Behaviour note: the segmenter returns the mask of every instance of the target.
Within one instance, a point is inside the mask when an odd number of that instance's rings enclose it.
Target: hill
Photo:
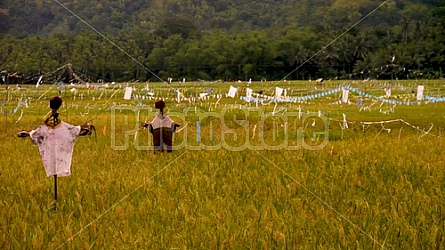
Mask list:
[[[186,1],[172,0],[152,0],[148,1],[140,0],[99,1],[79,0],[66,3],[50,0],[5,0],[0,4],[1,28],[2,33],[26,32],[28,34],[50,34],[63,32],[68,33],[78,33],[87,27],[82,20],[101,31],[117,34],[123,30],[135,27],[139,27],[148,31],[155,32],[170,24],[178,24],[170,20],[186,21],[188,26],[203,31],[208,31],[216,28],[233,32],[257,30],[273,30],[280,29],[290,26],[325,26],[343,28],[348,24],[352,24],[385,1],[362,0],[358,1],[332,0],[289,0],[285,1],[263,0],[250,1],[230,0],[190,0]],[[378,20],[382,23],[391,24],[397,24],[405,17],[409,16],[412,20],[420,20],[426,17],[443,12],[445,4],[440,0],[425,1],[399,0],[386,3],[383,9],[373,15],[372,21]],[[366,22],[365,26],[373,26],[373,22]]]
[[[318,77],[364,77],[405,78],[425,76],[437,78],[443,76],[444,46],[440,41],[444,38],[445,2],[438,0],[355,1],[335,0],[289,0],[285,1],[263,0],[248,1],[232,0],[190,0],[186,1],[172,0],[135,0],[101,1],[78,0],[65,3],[55,0],[5,0],[0,3],[0,68],[11,70],[19,70],[28,74],[52,70],[68,63],[78,66],[85,74],[90,73],[97,77],[108,73],[115,81],[129,78],[152,79],[171,77],[198,79],[214,79],[219,78],[227,80],[254,78],[278,78],[285,77],[303,79]],[[395,55],[397,66],[388,70],[376,69],[388,66]],[[333,45],[322,49],[334,41]],[[122,49],[129,55],[122,54]]]

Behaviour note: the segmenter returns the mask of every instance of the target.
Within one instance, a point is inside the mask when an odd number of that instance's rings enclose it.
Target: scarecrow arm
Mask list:
[[[149,133],[153,133],[153,127],[151,123],[145,123],[145,122],[141,124],[144,129],[146,128],[151,132]]]
[[[181,125],[177,123],[173,122],[172,125],[172,131],[173,133],[176,132],[177,127],[180,127]]]
[[[93,135],[92,134],[93,130],[94,132],[96,131],[94,126],[92,125],[88,122],[86,123],[81,125],[81,130],[79,136]]]
[[[30,135],[28,131],[23,130],[23,131],[18,132],[18,137],[23,138],[31,136]]]

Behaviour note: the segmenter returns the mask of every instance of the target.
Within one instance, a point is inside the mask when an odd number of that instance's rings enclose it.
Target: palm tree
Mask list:
[[[299,70],[303,68],[304,65],[307,61],[309,57],[309,54],[306,48],[301,44],[300,44],[295,48],[294,55],[291,59],[291,63],[290,64],[297,67],[296,70],[296,77],[298,80],[299,76]]]
[[[342,66],[342,69],[344,72],[351,73],[352,68],[354,63],[354,57],[353,52],[351,46],[353,39],[353,37],[347,34],[341,40],[337,41],[336,45],[338,49],[338,51],[339,61]],[[347,65],[347,70],[346,68]]]
[[[373,46],[373,42],[370,36],[370,35],[365,34],[363,33],[359,33],[355,38],[355,40],[352,45],[353,51],[353,55],[354,55],[356,59],[361,59],[359,60],[365,59],[368,53],[372,47]]]

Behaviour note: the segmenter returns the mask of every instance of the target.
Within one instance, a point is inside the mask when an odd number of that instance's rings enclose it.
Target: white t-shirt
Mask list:
[[[60,176],[68,176],[71,174],[70,167],[71,169],[72,156],[75,142],[79,135],[81,130],[80,126],[75,126],[62,122],[54,128],[51,128],[45,125],[40,125],[37,129],[30,132],[30,136],[34,143],[38,146],[44,165],[47,176],[48,177],[55,175]]]

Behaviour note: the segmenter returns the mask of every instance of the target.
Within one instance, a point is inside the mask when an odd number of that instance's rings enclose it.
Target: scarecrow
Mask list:
[[[47,177],[54,176],[69,176],[71,173],[71,165],[73,150],[76,139],[80,136],[91,135],[92,130],[95,130],[93,125],[88,122],[80,126],[75,126],[64,122],[60,120],[58,110],[62,104],[62,99],[58,96],[57,96],[50,99],[51,114],[46,118],[45,122],[36,129],[29,132],[27,131],[21,131],[18,133],[18,137],[30,137],[33,142],[39,147],[39,151],[43,161]]]
[[[158,100],[160,101],[155,102],[155,108],[160,110],[159,112],[151,123],[142,123],[142,127],[148,128],[150,132],[153,136],[153,143],[155,152],[163,151],[165,146],[167,152],[172,152],[172,142],[173,134],[180,125],[174,122],[169,116],[164,113],[165,104],[163,100]]]

